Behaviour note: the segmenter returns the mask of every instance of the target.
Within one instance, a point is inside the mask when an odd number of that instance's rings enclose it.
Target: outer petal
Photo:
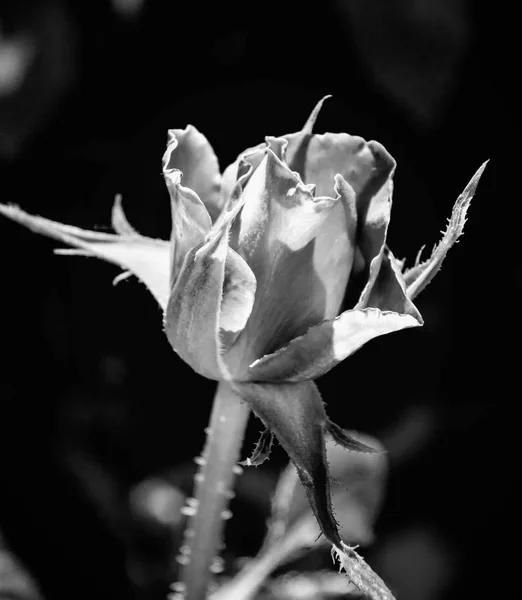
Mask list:
[[[17,207],[0,204],[0,213],[38,233],[57,239],[81,250],[81,254],[97,257],[117,265],[133,274],[143,282],[156,299],[164,311],[167,304],[169,289],[170,253],[168,242],[144,237],[129,230],[126,235],[117,235],[85,230],[56,222],[37,216],[30,215]],[[115,208],[119,219],[124,218],[117,200]],[[115,219],[115,226],[121,227],[122,222]]]
[[[174,349],[196,372],[211,379],[230,379],[230,374],[222,358],[222,353],[237,336],[246,323],[253,305],[256,284],[254,275],[242,257],[228,246],[231,225],[242,205],[238,190],[238,198],[228,211],[224,211],[203,242],[189,252],[170,295],[164,321],[166,335]]]
[[[324,535],[330,542],[340,548],[342,543],[332,511],[330,491],[330,482],[326,458],[325,437],[329,422],[319,393],[313,381],[299,384],[260,384],[234,383],[234,389],[248,404],[265,425],[277,438],[295,465],[313,511]]]
[[[167,149],[163,157],[163,171],[168,190],[171,198],[172,220],[171,248],[172,254],[172,261],[171,284],[173,285],[180,272],[183,262],[189,251],[197,245],[202,243],[212,224],[208,211],[196,192],[181,185],[181,181],[183,173],[171,165],[176,164],[176,152],[178,148],[178,141],[171,129],[171,135]]]
[[[228,244],[226,231],[189,251],[182,269],[170,295],[164,321],[165,333],[174,350],[198,373],[211,379],[220,380],[229,378],[222,361],[219,337],[219,317]]]
[[[271,349],[279,347],[324,318],[326,301],[325,287],[314,268],[314,241],[323,224],[334,207],[338,204],[341,194],[336,194],[337,198],[314,198],[311,189],[300,182],[298,177],[286,168],[269,148],[265,158],[250,178],[243,192],[244,205],[240,217],[237,245],[240,253],[252,268],[257,281],[256,297],[252,313],[243,333],[232,350],[233,356],[229,357],[233,371],[236,375],[251,362]]]
[[[178,129],[169,130],[168,157],[167,169],[177,169],[183,173],[183,184],[194,191],[203,202],[212,218],[212,221],[216,219],[220,211],[221,178],[218,160],[207,138],[192,125],[188,125],[184,130]]]
[[[362,310],[348,310],[333,320],[326,321],[309,329],[304,335],[293,340],[285,347],[254,362],[248,372],[248,379],[252,381],[289,382],[297,382],[315,379],[323,375],[343,360],[352,354],[373,338],[404,329],[421,325],[418,319],[411,315],[392,312],[383,312],[378,309],[369,308]]]

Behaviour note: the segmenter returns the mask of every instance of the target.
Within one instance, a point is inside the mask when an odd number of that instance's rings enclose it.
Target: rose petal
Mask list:
[[[169,292],[170,251],[168,242],[145,237],[138,234],[126,235],[118,235],[86,230],[52,221],[38,216],[30,215],[17,207],[0,204],[0,213],[38,233],[54,238],[80,249],[84,255],[93,256],[115,264],[133,273],[139,280],[143,282],[156,299],[164,311],[166,309]]]
[[[421,326],[421,321],[409,314],[400,314],[393,312],[383,312],[373,307],[361,310],[347,310],[334,320],[329,320],[310,328],[304,335],[293,340],[285,347],[254,362],[248,371],[247,376],[250,381],[297,382],[315,379],[323,375],[340,362],[356,351],[373,338],[407,328]]]
[[[339,194],[340,202],[334,208],[326,220],[321,226],[315,240],[313,262],[315,270],[322,282],[326,293],[324,319],[330,319],[336,317],[339,313],[355,258],[356,252],[356,244],[357,222],[356,199],[354,191],[341,175],[335,175],[335,191]]]
[[[256,280],[249,266],[228,244],[231,226],[242,205],[241,198],[229,210],[222,213],[202,243],[190,250],[170,295],[164,321],[165,331],[173,348],[196,372],[211,379],[230,379],[230,375],[221,355],[238,335],[249,317],[254,301]]]
[[[265,143],[261,143],[256,146],[246,150],[239,155],[235,162],[228,166],[225,170],[222,177],[221,191],[220,206],[223,207],[229,199],[236,184],[242,173],[241,165],[245,162],[249,163],[252,168],[252,172],[259,166],[265,155],[267,147]]]
[[[171,200],[172,222],[171,244],[172,254],[171,286],[176,281],[188,252],[202,242],[212,226],[211,219],[203,202],[193,190],[181,185],[182,172],[175,168],[171,167],[172,157],[178,146],[177,137],[171,136],[167,149],[163,157],[163,172]]]
[[[332,512],[329,477],[325,446],[325,431],[327,419],[319,392],[313,382],[293,384],[264,384],[234,383],[234,389],[248,404],[269,430],[275,435],[297,469],[312,509],[324,535],[333,544],[341,548],[341,541],[335,519]]]
[[[286,153],[286,161],[292,170],[299,172],[304,182],[308,184],[314,184],[318,195],[332,196],[333,191],[335,174],[341,174],[346,181],[350,184],[357,194],[363,189],[372,175],[375,161],[370,145],[362,138],[344,133],[331,133],[308,135],[300,133],[283,136],[290,141]]]
[[[219,318],[228,245],[228,231],[223,231],[220,235],[214,236],[207,241],[190,250],[170,295],[164,321],[165,333],[175,352],[198,373],[208,378],[218,380],[230,378],[222,361],[219,334]]]
[[[252,313],[244,331],[232,349],[233,356],[228,357],[236,375],[243,367],[272,349],[279,347],[324,318],[326,302],[325,286],[314,268],[314,240],[331,211],[340,201],[341,193],[336,194],[337,198],[314,198],[310,188],[302,185],[299,180],[269,149],[266,157],[250,178],[243,192],[243,207],[240,215],[237,245],[239,252],[249,264],[257,280],[257,291]]]
[[[391,214],[393,186],[392,176],[395,165],[393,160],[382,146],[375,142],[370,142],[375,161],[375,166],[372,176],[365,185],[358,198],[358,213],[360,221],[360,233],[358,237],[358,247],[364,260],[366,284],[361,293],[355,308],[361,309],[370,306],[369,301],[373,287],[379,274],[384,254],[387,232]]]
[[[183,172],[183,185],[194,191],[202,201],[207,209],[214,222],[220,212],[221,178],[218,160],[207,138],[192,125],[188,125],[185,129],[169,129],[168,156],[168,161],[165,167],[170,170],[175,169]]]
[[[229,247],[227,253],[223,285],[222,300],[220,310],[219,326],[223,352],[225,352],[230,348],[244,328],[251,313],[254,304],[256,287],[256,279],[252,271],[246,262],[239,254]]]

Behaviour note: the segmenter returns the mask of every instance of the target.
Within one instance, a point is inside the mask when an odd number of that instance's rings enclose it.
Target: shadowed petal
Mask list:
[[[164,167],[170,170],[175,169],[183,172],[183,185],[194,191],[202,201],[207,209],[214,222],[220,212],[221,178],[218,160],[207,138],[192,125],[188,125],[185,129],[169,129],[168,156],[168,162]]]
[[[383,251],[379,270],[370,289],[365,303],[368,308],[377,308],[383,311],[390,311],[401,314],[406,314],[414,317],[422,326],[423,322],[421,314],[408,296],[405,283],[398,264],[390,250],[385,247]]]
[[[252,381],[285,381],[294,382],[311,380],[323,375],[340,362],[352,354],[373,338],[407,328],[420,326],[421,322],[412,315],[392,312],[383,312],[373,307],[362,310],[347,310],[334,320],[326,321],[309,329],[304,335],[293,340],[285,347],[254,362],[248,372],[248,379]]]
[[[391,214],[393,186],[392,175],[395,165],[393,160],[382,146],[376,142],[370,142],[375,161],[374,172],[358,198],[358,214],[360,218],[360,233],[358,237],[358,247],[361,252],[365,267],[365,274],[366,284],[355,307],[361,309],[373,305],[369,303],[373,288],[379,274],[384,254],[387,232]]]
[[[260,384],[234,383],[234,389],[248,404],[265,425],[275,436],[288,454],[290,459],[296,467],[300,478],[315,516],[325,537],[333,544],[340,548],[342,543],[332,511],[330,491],[330,484],[325,446],[325,433],[327,418],[320,395],[314,383],[308,382],[296,384]]]
[[[266,352],[279,347],[314,324],[324,319],[326,291],[323,282],[314,268],[314,240],[332,210],[340,201],[341,193],[337,193],[335,198],[314,198],[310,187],[304,186],[294,174],[269,149],[264,160],[251,176],[243,192],[243,207],[240,215],[237,245],[239,252],[249,264],[257,280],[257,287],[254,308],[244,331],[231,351],[234,356],[230,358],[235,374]],[[241,367],[237,366],[236,360],[241,361]]]
[[[226,204],[229,199],[236,184],[241,176],[244,169],[241,165],[246,162],[252,166],[251,172],[257,168],[263,159],[265,155],[267,147],[265,143],[261,143],[256,146],[246,150],[239,155],[235,162],[229,165],[225,170],[222,177],[220,205],[221,209]]]
[[[219,323],[221,344],[224,353],[230,348],[244,328],[251,313],[254,303],[256,287],[256,279],[252,271],[244,259],[235,251],[228,247],[223,284],[223,289]]]
[[[125,235],[118,235],[86,230],[52,221],[38,216],[33,216],[14,206],[0,205],[0,213],[38,233],[57,239],[81,250],[83,255],[93,256],[115,264],[135,275],[139,280],[143,282],[156,299],[164,311],[166,309],[169,292],[170,251],[168,242],[145,237],[136,233]],[[124,214],[116,201],[116,210],[119,218]]]

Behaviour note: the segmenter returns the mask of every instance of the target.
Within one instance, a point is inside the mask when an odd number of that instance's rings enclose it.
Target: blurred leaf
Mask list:
[[[270,584],[269,589],[274,599],[281,600],[324,600],[336,598],[345,598],[351,596],[355,593],[358,597],[358,590],[354,585],[349,583],[344,575],[327,571],[318,571],[320,572],[291,574],[276,579]]]
[[[17,558],[11,552],[6,545],[0,532],[0,600],[42,600],[42,597],[34,580]]]

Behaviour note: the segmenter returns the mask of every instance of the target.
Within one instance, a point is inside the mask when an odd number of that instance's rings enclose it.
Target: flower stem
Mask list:
[[[227,505],[233,495],[231,491],[235,476],[238,470],[237,463],[250,410],[241,400],[228,383],[220,381],[215,396],[205,446],[200,462],[200,468],[195,480],[195,490],[194,497],[188,505],[189,520],[185,534],[185,541],[178,559],[182,565],[180,581],[185,600],[205,600],[212,575],[220,570],[217,556],[221,548],[224,522],[227,517]]]

